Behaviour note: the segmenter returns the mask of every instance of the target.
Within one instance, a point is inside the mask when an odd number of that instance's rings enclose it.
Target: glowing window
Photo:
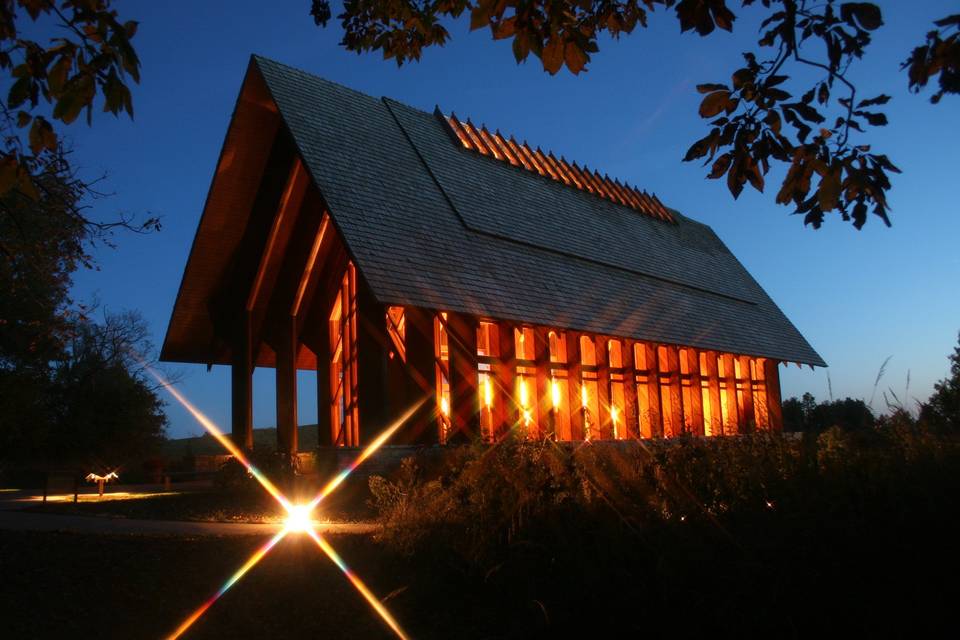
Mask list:
[[[595,439],[599,434],[600,409],[599,404],[597,372],[584,371],[581,386],[581,406],[583,411],[584,421],[584,440],[590,440]]]
[[[497,332],[496,324],[490,322],[480,321],[477,331],[477,355],[484,357],[491,357],[496,355],[497,350],[496,346]]]
[[[608,354],[608,361],[610,369],[621,369],[623,366],[622,343],[618,340],[612,339],[607,342]]]
[[[356,308],[356,290],[355,269],[352,263],[348,263],[334,302],[328,321],[328,335],[331,355],[330,364],[330,398],[331,430],[332,440],[336,446],[359,446],[358,409],[356,399],[357,377],[356,354],[357,317]]]
[[[584,335],[580,337],[581,360],[581,364],[585,366],[596,366],[597,363],[596,356],[595,344],[592,338]]]
[[[404,307],[400,306],[389,306],[386,313],[387,331],[401,360],[406,361],[405,344],[405,316]]]
[[[538,425],[536,385],[535,380],[536,369],[534,367],[518,366],[516,380],[517,392],[517,402],[520,414],[519,423],[528,437],[538,437],[537,429]]]
[[[515,328],[514,332],[515,340],[515,352],[517,360],[533,361],[535,358],[534,352],[535,346],[534,329],[530,327],[524,327],[520,328]]]
[[[451,426],[451,396],[449,380],[449,345],[446,324],[447,313],[442,313],[434,318],[434,328],[435,363],[436,381],[436,397],[438,416],[439,438],[441,444],[446,444]]]

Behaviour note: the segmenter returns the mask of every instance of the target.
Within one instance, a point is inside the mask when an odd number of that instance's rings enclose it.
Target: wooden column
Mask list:
[[[252,342],[249,312],[243,311],[241,316],[232,352],[231,376],[232,440],[241,449],[252,450],[253,444],[252,395],[253,389],[253,382],[252,378],[253,368]]]
[[[610,408],[610,379],[609,356],[608,338],[602,337],[594,338],[597,367],[598,414],[597,418],[598,432],[594,439],[607,440],[613,439],[613,432]]]
[[[503,437],[510,433],[518,418],[518,410],[514,394],[515,368],[515,355],[514,328],[510,323],[502,322],[497,324],[497,361],[492,368],[494,387],[494,409],[493,414],[494,436],[495,440]]]
[[[297,431],[297,389],[296,384],[297,372],[296,365],[297,343],[294,318],[289,318],[279,330],[276,351],[276,413],[277,423],[276,428],[278,452],[292,456],[298,452]]]
[[[432,313],[416,307],[405,307],[407,370],[407,388],[403,411],[425,396],[429,398],[403,428],[405,435],[402,441],[419,444],[439,444],[439,430],[437,425],[436,380],[434,342],[434,317]]]
[[[725,353],[718,356],[722,360],[725,386],[724,396],[725,395],[728,416],[726,422],[723,427],[725,435],[735,435],[740,433],[740,423],[736,387],[736,381],[734,360],[735,356]]]
[[[782,431],[783,425],[781,392],[780,387],[778,361],[766,358],[763,362],[770,430],[778,432]]]
[[[634,350],[634,341],[622,340],[624,403],[624,409],[623,416],[626,438],[633,439],[640,437],[638,417],[636,373]]]
[[[717,361],[717,354],[712,351],[702,352],[704,361],[705,369],[701,370],[701,375],[706,376],[708,383],[710,406],[709,416],[705,416],[705,419],[709,421],[710,429],[709,428],[710,435],[723,435],[723,431],[721,401]]]
[[[533,405],[537,424],[538,433],[530,434],[535,438],[542,438],[548,436],[552,439],[556,439],[556,429],[554,412],[552,406],[550,383],[550,357],[548,329],[537,327],[534,331],[534,352],[536,367],[534,397]]]
[[[665,357],[665,362],[660,364],[664,366],[669,379],[667,392],[669,399],[669,410],[664,410],[664,436],[669,437],[676,437],[682,433],[684,421],[680,373],[679,352],[677,347],[672,345],[664,345]]]
[[[659,358],[658,349],[656,344],[644,342],[642,345],[647,375],[646,392],[647,407],[640,407],[640,411],[647,414],[640,416],[641,428],[641,436],[647,438],[662,437],[664,433],[662,404],[660,395],[659,374]]]
[[[699,356],[699,352],[692,348],[687,348],[685,351],[690,378],[690,410],[689,415],[685,415],[687,427],[693,435],[700,436],[704,436],[704,414],[703,410],[701,378]]]
[[[747,433],[753,433],[756,429],[756,423],[754,409],[751,370],[750,368],[751,360],[749,356],[739,356],[740,369],[741,375],[740,377],[743,382],[743,415],[740,416],[742,429]]]
[[[448,443],[465,442],[480,436],[478,414],[479,406],[477,356],[477,323],[475,319],[467,315],[450,312],[447,317],[447,325],[449,352],[451,403],[451,431]]]
[[[567,383],[570,417],[571,439],[576,440],[584,440],[584,416],[581,397],[582,373],[580,343],[580,334],[573,332],[567,332],[565,336],[568,366],[568,374]]]

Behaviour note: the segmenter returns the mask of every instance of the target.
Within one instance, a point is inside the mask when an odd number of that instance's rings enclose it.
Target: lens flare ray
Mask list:
[[[175,640],[184,634],[214,603],[252,568],[278,543],[291,532],[304,533],[310,536],[334,564],[339,568],[375,611],[401,640],[410,640],[397,621],[362,581],[346,564],[336,551],[316,530],[310,516],[320,502],[336,490],[350,474],[387,442],[392,435],[426,402],[427,398],[421,399],[386,429],[357,456],[354,461],[330,480],[310,503],[294,504],[265,476],[251,463],[240,449],[219,428],[216,424],[173,387],[171,383],[141,360],[144,369],[184,407],[226,450],[235,457],[279,504],[285,509],[288,514],[284,528],[271,538],[250,557],[224,584],[213,596],[197,609],[169,636],[167,640]]]
[[[357,468],[387,442],[400,427],[426,402],[428,398],[423,398],[409,409],[375,439],[355,458],[353,462],[334,476],[308,505],[308,510],[312,511],[344,481]]]
[[[396,620],[359,577],[354,573],[331,545],[314,529],[310,528],[305,531],[319,547],[342,572],[376,612],[397,636],[402,640],[409,640],[409,636],[405,633]]]
[[[288,529],[283,529],[271,538],[252,555],[224,584],[215,594],[196,610],[169,636],[166,640],[176,640],[194,624],[210,607],[254,566],[279,542],[287,535]]]
[[[225,449],[239,461],[264,488],[274,498],[288,511],[291,509],[292,505],[279,489],[249,461],[242,451],[234,444],[232,440],[219,429],[216,424],[186,398],[168,381],[161,375],[149,366],[144,364],[145,369],[205,428]]]

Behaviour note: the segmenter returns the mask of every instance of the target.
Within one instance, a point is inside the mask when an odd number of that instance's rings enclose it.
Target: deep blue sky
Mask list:
[[[507,42],[492,42],[488,32],[468,33],[466,22],[452,26],[453,42],[443,49],[428,50],[422,62],[399,68],[375,54],[358,56],[339,48],[340,28],[317,29],[308,15],[309,0],[205,2],[189,3],[117,2],[123,17],[142,22],[135,42],[143,63],[142,84],[135,89],[135,121],[98,115],[92,128],[70,127],[78,161],[88,172],[108,171],[108,188],[117,195],[96,205],[104,217],[122,210],[163,215],[163,232],[145,237],[120,236],[118,249],[97,250],[100,271],[77,273],[75,295],[82,301],[97,296],[108,310],[141,309],[159,348],[249,54],[256,52],[377,96],[386,95],[424,109],[442,108],[501,129],[657,193],[670,206],[711,225],[828,362],[834,395],[869,399],[880,362],[893,355],[881,388],[892,386],[901,396],[910,370],[910,395],[926,399],[934,382],[948,372],[946,356],[956,342],[960,321],[957,184],[960,180],[960,99],[950,96],[934,108],[924,96],[910,96],[898,65],[936,19],[956,11],[955,1],[882,2],[886,22],[854,75],[864,97],[883,92],[895,97],[886,110],[892,124],[868,135],[875,149],[886,152],[905,172],[894,177],[892,229],[872,218],[862,233],[833,218],[822,231],[809,230],[768,194],[746,191],[736,203],[721,182],[705,180],[701,166],[679,162],[688,145],[706,132],[697,114],[697,82],[724,81],[756,39],[757,10],[742,10],[734,34],[680,35],[675,17],[655,14],[651,29],[602,46],[586,73],[576,78],[565,71],[550,78],[534,59],[516,66]],[[182,390],[221,425],[229,426],[229,377],[227,368],[182,365]],[[791,368],[783,373],[784,397],[808,391],[827,398],[827,371]],[[274,424],[272,370],[255,374],[255,425]],[[301,374],[301,424],[316,421],[312,376]],[[172,436],[196,434],[201,430],[178,406],[168,406]],[[873,406],[884,408],[879,394]]]

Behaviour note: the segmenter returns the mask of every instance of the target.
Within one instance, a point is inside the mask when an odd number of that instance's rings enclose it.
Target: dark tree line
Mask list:
[[[898,397],[883,395],[891,412],[887,415],[876,416],[868,404],[862,400],[849,398],[819,402],[808,391],[800,398],[792,397],[783,402],[784,427],[787,431],[820,433],[835,426],[847,431],[865,431],[894,424],[921,424],[936,430],[960,430],[960,339],[958,345],[948,358],[951,364],[949,376],[935,384],[933,393],[927,401],[918,403],[918,412],[911,412]]]
[[[9,214],[0,218],[0,244],[14,249],[0,264],[0,385],[0,464],[39,462],[113,467],[151,454],[163,436],[166,420],[161,404],[134,354],[151,352],[147,327],[138,312],[110,313],[76,304],[70,298],[71,274],[86,260],[83,245],[88,238],[84,225],[72,215],[71,208],[77,196],[67,176],[48,175],[41,178],[46,186],[38,200],[13,192],[0,197],[0,208]]]

